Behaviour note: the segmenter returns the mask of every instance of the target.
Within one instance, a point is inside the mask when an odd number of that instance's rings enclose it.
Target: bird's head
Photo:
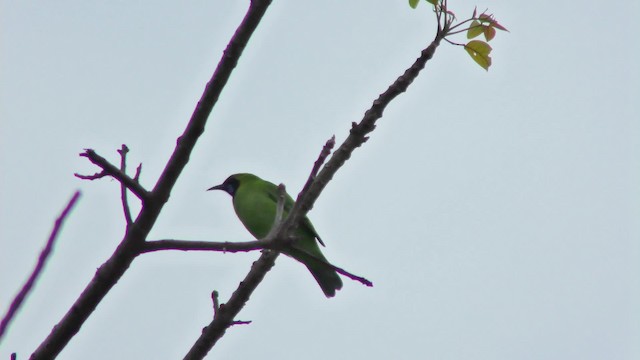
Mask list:
[[[239,174],[234,174],[228,177],[222,184],[211,187],[206,191],[213,190],[222,190],[226,192],[233,197],[235,194],[239,186],[244,183],[253,179],[258,179],[255,175],[243,173]]]

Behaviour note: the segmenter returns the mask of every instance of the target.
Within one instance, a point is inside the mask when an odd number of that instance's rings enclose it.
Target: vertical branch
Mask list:
[[[127,195],[127,188],[124,183],[121,183],[121,199],[127,230],[133,222],[128,202]],[[126,156],[129,151],[128,147],[124,143],[121,148],[118,152],[121,157],[120,170],[126,174]],[[137,176],[139,173],[136,173]]]

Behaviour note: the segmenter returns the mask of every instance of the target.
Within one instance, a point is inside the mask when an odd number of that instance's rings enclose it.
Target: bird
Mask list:
[[[215,190],[221,190],[231,195],[234,209],[238,217],[247,230],[257,239],[263,239],[269,232],[274,223],[279,195],[278,186],[255,175],[247,173],[238,173],[229,176],[222,184],[211,187],[206,191]],[[296,231],[297,241],[283,249],[282,252],[302,263],[306,266],[328,298],[335,296],[336,291],[341,289],[343,284],[335,269],[329,266],[317,243],[325,246],[309,219],[305,216]],[[283,219],[287,216],[293,207],[294,201],[289,195],[285,193]]]

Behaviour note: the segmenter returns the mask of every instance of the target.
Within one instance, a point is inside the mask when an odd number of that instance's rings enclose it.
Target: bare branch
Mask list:
[[[422,51],[421,56],[382,94],[374,101],[372,107],[366,111],[364,116],[360,123],[354,123],[348,137],[334,153],[308,187],[300,193],[294,207],[287,218],[274,235],[274,242],[283,241],[293,232],[300,222],[312,207],[315,201],[336,172],[350,157],[352,152],[368,140],[367,135],[375,129],[375,123],[383,114],[384,109],[393,99],[406,90],[426,64],[433,56],[437,47],[442,39],[442,35],[438,33],[432,43]],[[371,282],[363,278],[353,275],[342,269],[329,264],[338,272],[352,279],[359,281],[370,287]],[[323,149],[317,163],[322,163],[333,145],[329,142]],[[219,334],[211,340],[211,347],[224,334],[224,330],[229,326],[227,321],[227,326],[218,330]],[[261,279],[274,264],[264,267],[264,274],[254,274]],[[206,333],[210,333],[213,331],[205,331],[196,345],[201,346],[200,341]],[[234,309],[230,321],[241,309]],[[242,282],[236,291],[242,290],[244,284]],[[253,267],[248,276],[252,274],[257,267]],[[269,252],[265,251],[259,261]],[[314,178],[314,169],[309,178]],[[216,318],[210,327],[216,323]],[[244,303],[238,304],[241,308]],[[270,263],[266,258],[265,262]]]
[[[408,87],[417,77],[426,64],[433,56],[437,47],[446,34],[439,31],[430,45],[422,51],[420,55],[409,68],[390,85],[388,89],[377,98],[365,113],[362,120],[358,123],[353,123],[348,137],[332,155],[307,190],[300,193],[288,218],[283,226],[288,228],[295,227],[310,210],[322,191],[338,170],[350,157],[353,151],[368,140],[368,134],[374,130],[376,121],[381,118],[385,109],[395,97],[406,91]]]
[[[150,198],[150,193],[145,189],[135,180],[131,178],[122,171],[116,167],[99,155],[92,149],[85,149],[85,152],[81,153],[80,156],[88,158],[92,163],[103,169],[100,173],[94,175],[88,176],[77,174],[75,176],[82,179],[93,180],[101,178],[105,176],[111,176],[117,180],[131,191],[144,203]]]
[[[139,182],[139,178],[141,173],[142,165],[142,163],[140,163],[136,169],[136,172],[133,179],[134,181]]]
[[[124,214],[127,227],[129,227],[133,222],[129,206],[127,196],[127,189],[125,185],[121,182],[121,198],[123,209]],[[128,147],[123,143],[121,149],[117,151],[120,154],[121,158],[120,171],[124,174],[126,174],[126,156],[129,151]],[[136,178],[132,179],[137,182]],[[140,174],[136,173],[136,177]]]
[[[214,319],[220,307],[219,300],[219,296],[218,292],[215,290],[211,293],[213,305],[214,315]],[[234,325],[245,325],[253,323],[251,322],[253,321],[248,321],[236,320],[231,323],[232,327]]]
[[[252,321],[234,320],[231,325],[233,326],[236,325],[247,325],[252,323]]]
[[[311,185],[315,179],[319,170],[326,160],[326,158],[330,155],[331,151],[335,145],[335,135],[333,135],[324,145],[318,158],[315,162],[311,172],[301,192],[306,192]]]
[[[105,171],[101,171],[101,172],[93,174],[94,175],[83,175],[76,173],[73,175],[83,180],[94,180],[101,179],[101,178],[109,176]]]
[[[261,282],[266,274],[274,265],[279,252],[264,249],[262,254],[258,260],[254,262],[249,272],[231,296],[228,302],[220,305],[213,320],[208,326],[204,328],[200,336],[184,358],[186,360],[203,359],[220,338],[223,336],[228,328],[237,323],[234,319],[248,301],[253,292]]]
[[[222,242],[200,241],[192,241],[165,239],[161,240],[149,241],[145,242],[140,252],[141,253],[146,253],[167,250],[194,251],[214,251],[234,253],[237,252],[246,252],[260,250],[264,248],[268,248],[267,244],[263,241],[259,240],[243,242]]]
[[[60,215],[55,222],[53,229],[45,246],[41,252],[36,265],[28,279],[15,297],[5,315],[0,323],[0,342],[10,323],[34,286],[38,278],[42,272],[50,255],[51,255],[53,248],[63,224],[78,200],[81,194],[79,191],[76,191]]]
[[[158,217],[164,205],[168,200],[172,189],[182,171],[186,165],[199,137],[203,133],[205,125],[210,114],[248,42],[261,20],[271,2],[270,0],[252,0],[248,12],[232,37],[212,77],[208,83],[182,135],[178,138],[176,147],[152,192],[148,192],[139,184],[89,149],[82,155],[125,184],[131,191],[143,201],[143,208],[134,222],[127,230],[123,239],[114,253],[98,270],[89,284],[57,325],[31,356],[31,360],[55,358],[72,338],[110,290],[124,274],[135,257],[139,255],[146,238]]]
[[[354,150],[367,140],[367,134],[375,129],[375,121],[381,117],[385,108],[395,97],[404,92],[434,54],[437,47],[442,39],[439,32],[432,43],[422,51],[421,55],[405,73],[401,76],[382,94],[374,102],[371,108],[366,111],[364,116],[360,123],[354,123],[349,135],[316,177],[312,171],[310,178],[315,178],[309,186],[299,194],[297,201],[287,218],[274,234],[274,242],[285,241],[312,207],[321,192],[337,171],[346,161]],[[278,253],[266,250],[260,258],[254,265],[243,282],[238,287],[227,304],[221,308],[216,317],[210,325],[204,329],[201,335],[184,359],[202,359],[221,337],[232,323],[234,318],[242,308],[255,288],[273,266]],[[346,272],[339,268],[335,268],[342,274],[366,284],[371,282]],[[332,145],[329,141],[323,150],[317,162],[322,163],[327,155],[323,155],[326,149],[331,149]]]
[[[211,295],[212,299],[213,309],[214,319],[219,307],[219,295],[218,291],[214,290],[213,290]]]

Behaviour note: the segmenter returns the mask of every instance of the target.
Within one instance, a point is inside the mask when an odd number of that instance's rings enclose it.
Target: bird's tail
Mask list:
[[[306,265],[306,266],[320,286],[326,297],[331,297],[335,296],[337,290],[341,289],[343,284],[341,279],[336,271],[328,263],[326,259],[320,252],[318,257],[300,249],[293,248],[288,250],[287,253],[294,258]]]

